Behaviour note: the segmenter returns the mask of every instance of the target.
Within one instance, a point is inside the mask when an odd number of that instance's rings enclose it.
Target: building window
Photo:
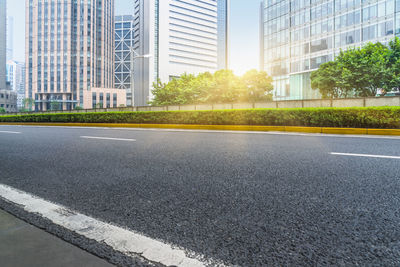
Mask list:
[[[99,103],[101,108],[105,107],[104,106],[104,100],[103,93],[100,93],[100,99]]]
[[[106,96],[106,107],[109,108],[111,107],[110,97],[110,93],[107,93]]]
[[[96,92],[93,92],[92,95],[92,107],[94,110],[97,106],[97,97]]]
[[[117,95],[115,92],[113,95],[113,107],[117,107]]]

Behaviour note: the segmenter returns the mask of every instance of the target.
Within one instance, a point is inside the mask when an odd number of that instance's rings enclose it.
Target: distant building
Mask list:
[[[7,16],[6,11],[7,7],[6,4],[7,0],[0,0],[0,90],[6,89],[7,88],[6,83],[6,57],[7,41],[6,43],[7,35]]]
[[[135,58],[134,63],[134,106],[145,106],[152,98],[151,91],[154,83],[159,79],[164,83],[185,73],[197,74],[208,71],[213,72],[221,68],[226,68],[228,61],[228,28],[229,0],[193,0],[189,1],[171,0],[134,0],[134,50],[141,56],[148,55],[144,58]]]
[[[133,106],[132,98],[133,94],[131,84],[132,80],[131,73],[131,62],[132,64],[131,50],[133,46],[134,30],[134,21],[132,15],[125,15],[123,16],[116,16],[115,19],[115,88],[122,89],[126,89],[127,102],[127,106]]]
[[[121,107],[126,105],[126,90],[117,89],[99,88],[92,88],[91,91],[84,91],[85,96],[84,97],[85,101],[83,107],[84,109],[107,108],[116,108]]]
[[[11,60],[14,58],[13,55],[13,51],[14,43],[13,45],[14,31],[14,18],[10,16],[9,16],[7,20],[7,57],[7,61]]]
[[[6,71],[6,79],[10,84],[10,86],[11,90],[17,93],[17,105],[20,109],[24,106],[23,101],[25,97],[25,63],[11,60],[9,60],[8,62],[7,60]]]
[[[7,111],[5,112],[16,112],[18,111],[17,104],[17,93],[11,90],[5,89],[0,89],[0,108],[3,108]]]
[[[261,55],[263,68],[274,78],[274,98],[278,100],[288,100],[320,98],[319,93],[311,88],[310,74],[322,64],[332,60],[339,54],[340,50],[345,50],[349,48],[362,46],[368,42],[379,42],[386,44],[397,35],[400,34],[400,22],[399,17],[400,5],[398,1],[390,0],[369,1],[353,0],[331,0],[323,1],[313,0],[309,1],[301,0],[264,0],[262,7],[263,30],[262,35],[263,50]]]
[[[76,107],[86,107],[85,103],[89,103],[85,97],[91,96],[90,91],[94,88],[114,88],[114,0],[93,1],[89,0],[72,1],[68,0],[49,1],[33,0],[26,0],[26,97],[35,100],[35,110],[41,110],[57,109],[70,110]]]
[[[230,10],[230,0],[218,0],[217,5],[218,3],[218,69],[228,69],[229,67],[229,22],[230,18],[229,14]]]

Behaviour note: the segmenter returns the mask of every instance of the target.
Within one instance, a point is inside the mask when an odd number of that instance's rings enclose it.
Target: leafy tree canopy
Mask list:
[[[198,75],[184,74],[177,78],[173,78],[170,82],[166,83],[159,81],[153,84],[154,90],[153,89],[154,100],[150,103],[153,105],[176,105],[191,104],[214,103],[252,102],[272,100],[272,78],[265,72],[260,72],[256,70],[249,71],[241,77],[237,76],[230,70],[219,70],[213,74],[206,72]]]
[[[386,46],[380,43],[369,43],[362,47],[358,48],[352,48],[345,51],[341,51],[334,61],[322,64],[318,70],[314,71],[311,75],[311,87],[316,90],[319,90],[324,98],[333,98],[354,96],[361,97],[376,96],[379,88],[387,92],[400,87],[400,41],[397,37]]]

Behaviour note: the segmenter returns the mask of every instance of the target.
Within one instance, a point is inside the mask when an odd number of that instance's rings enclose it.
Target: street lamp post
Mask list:
[[[138,58],[149,58],[153,55],[149,54],[141,55],[136,52],[133,47],[134,46],[131,46],[130,51],[131,64],[130,66],[131,84],[131,105],[133,108],[134,104],[134,60]]]

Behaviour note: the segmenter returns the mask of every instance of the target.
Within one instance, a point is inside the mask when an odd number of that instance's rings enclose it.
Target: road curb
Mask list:
[[[203,130],[215,130],[238,131],[261,131],[272,132],[270,131],[287,132],[313,133],[332,134],[355,135],[385,135],[400,136],[400,129],[378,129],[356,128],[346,128],[324,127],[309,127],[287,126],[268,126],[246,125],[202,125],[180,124],[145,124],[111,123],[0,123],[0,125],[10,125],[33,126],[52,126],[75,127],[96,127],[119,128],[148,128],[171,129]]]

